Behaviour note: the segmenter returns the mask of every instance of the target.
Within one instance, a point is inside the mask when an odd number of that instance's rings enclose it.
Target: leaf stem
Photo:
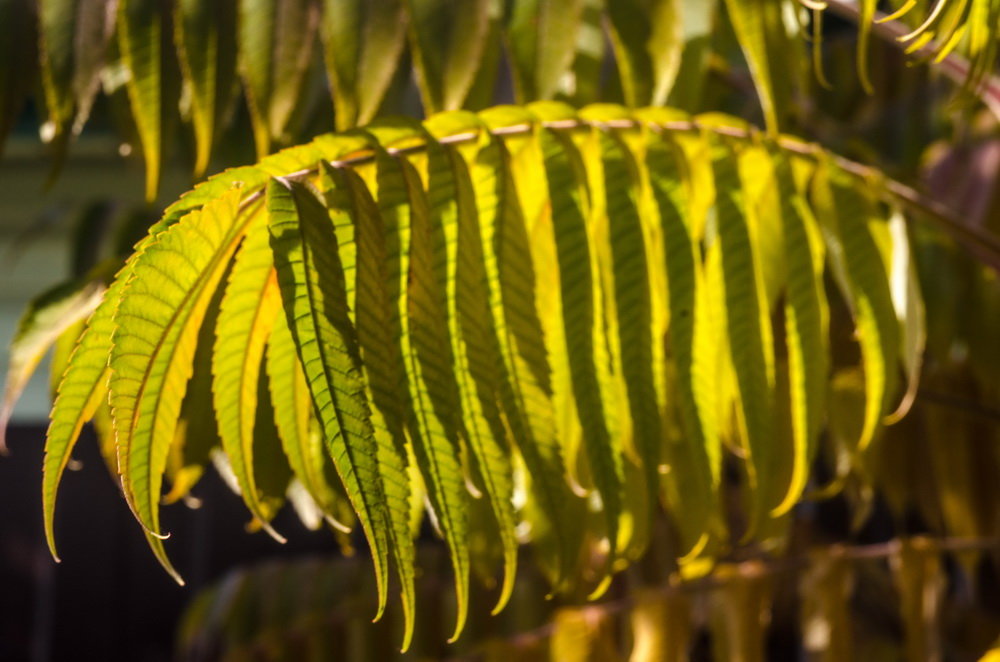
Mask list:
[[[827,155],[838,167],[859,178],[879,181],[885,202],[899,203],[936,224],[956,240],[972,250],[973,255],[1000,273],[1000,239],[990,233],[966,224],[956,212],[948,206],[908,185],[887,177],[879,169],[829,152],[820,145],[788,136],[779,136],[775,142],[780,149],[805,158],[816,158],[821,153]],[[621,129],[636,129],[645,123],[636,120],[626,119],[598,122],[581,119],[519,124],[492,129],[492,135],[500,137],[529,134],[539,126],[550,129],[569,130],[584,128]],[[645,125],[657,131],[683,133],[704,131],[739,140],[754,140],[765,135],[759,129],[734,126],[703,125],[692,119]],[[328,162],[334,168],[352,167],[370,163],[374,160],[374,151],[366,150],[344,158]],[[479,140],[479,132],[464,132],[437,139],[441,144],[460,144]],[[427,148],[425,143],[398,148],[386,147],[386,152],[392,156],[403,156],[420,152]],[[289,173],[281,178],[287,180],[300,180],[318,173],[318,166]],[[263,189],[253,192],[241,201],[241,209],[260,199]]]

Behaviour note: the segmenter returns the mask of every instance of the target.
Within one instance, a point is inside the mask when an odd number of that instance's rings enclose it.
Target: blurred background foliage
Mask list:
[[[997,2],[834,2],[820,18],[809,2],[691,0],[469,0],[280,1],[0,0],[0,141],[10,136],[1,169],[0,230],[8,260],[56,236],[68,275],[84,274],[103,259],[124,256],[167,202],[204,176],[335,129],[343,130],[378,117],[556,98],[577,106],[595,101],[676,106],[690,112],[723,111],[813,141],[916,186],[969,226],[991,234],[1000,230],[1000,143],[996,57],[1000,8]],[[595,604],[547,598],[547,586],[525,563],[510,608],[496,618],[482,610],[492,601],[479,595],[469,629],[454,647],[441,645],[454,608],[441,546],[425,540],[420,587],[423,625],[410,657],[417,659],[673,659],[976,660],[1000,634],[1000,290],[995,259],[956,245],[934,224],[911,224],[911,241],[928,318],[920,388],[910,411],[833,491],[798,505],[786,537],[774,548],[735,545],[707,566],[679,571],[669,524],[661,518],[645,560],[619,577],[606,598]],[[362,562],[346,558],[283,560],[235,571],[195,599],[183,619],[177,644],[181,659],[386,659],[395,654],[398,624],[390,617],[374,626],[372,578]],[[856,411],[864,402],[856,348],[846,333],[835,333],[832,410]],[[859,30],[858,12],[909,10],[892,22],[904,35],[939,10],[930,43],[916,35],[916,57],[880,31]],[[854,432],[831,427],[814,471],[818,488],[850,462]],[[831,290],[832,327],[850,328],[850,314]],[[23,302],[25,289],[5,274],[4,296]],[[4,300],[8,318],[17,306]],[[50,194],[35,193],[46,180]]]

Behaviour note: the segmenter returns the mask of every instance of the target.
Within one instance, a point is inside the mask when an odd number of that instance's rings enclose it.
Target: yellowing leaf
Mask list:
[[[344,277],[329,212],[303,184],[275,179],[268,184],[267,197],[271,242],[285,314],[292,332],[307,378],[326,443],[370,545],[378,584],[378,616],[384,611],[388,584],[388,507],[378,471],[377,452],[355,329],[348,318]]]
[[[33,300],[23,314],[10,346],[3,400],[0,404],[0,452],[6,449],[4,437],[7,426],[16,403],[42,358],[63,332],[79,321],[89,316],[98,305],[105,291],[105,285],[99,280],[90,277],[56,286]]]
[[[165,554],[159,524],[160,489],[187,384],[191,374],[198,333],[212,296],[246,228],[247,217],[237,220],[241,191],[237,188],[186,216],[166,230],[136,258],[129,280],[124,286],[113,318],[114,330],[109,361],[111,402],[122,484],[126,499],[145,530],[147,539],[162,564],[180,581]]]
[[[336,126],[341,131],[360,124],[366,124],[374,118],[387,91],[402,55],[406,40],[406,25],[403,0],[324,0],[320,27],[325,63],[332,84]]]
[[[254,477],[254,458],[255,428],[259,426],[257,393],[260,367],[268,337],[281,310],[281,303],[264,214],[258,211],[235,257],[218,318],[214,350],[212,354],[213,398],[221,442],[239,483],[241,493],[249,509],[271,536],[283,543],[284,539],[271,528],[269,522],[274,516],[273,506],[261,501]]]

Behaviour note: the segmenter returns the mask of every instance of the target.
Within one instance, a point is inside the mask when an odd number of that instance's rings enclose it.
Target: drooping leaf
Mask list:
[[[869,94],[873,94],[874,90],[871,81],[869,67],[870,38],[876,11],[878,4],[878,0],[860,0],[859,4],[857,50],[857,67],[859,79],[864,90]],[[946,3],[938,3],[942,6]]]
[[[537,154],[532,154],[526,145],[512,159],[512,169],[525,213],[537,270],[539,310],[552,370],[553,401],[557,416],[557,431],[566,450],[568,472],[570,462],[583,462],[600,497],[605,529],[601,535],[607,538],[607,569],[619,551],[619,520],[622,514],[624,476],[620,457],[622,440],[610,432],[608,407],[603,401],[601,378],[596,367],[602,354],[595,350],[595,334],[600,344],[605,336],[594,331],[606,325],[600,314],[603,310],[593,299],[604,291],[597,272],[598,255],[591,255],[588,223],[591,210],[591,198],[582,156],[569,139],[558,131],[542,130],[535,137]],[[540,103],[530,107],[539,118],[555,120],[566,112],[566,107],[554,104]],[[598,589],[608,576],[601,573]],[[531,189],[536,200],[529,204]],[[575,459],[581,449],[585,458]],[[546,187],[538,185],[544,176]]]
[[[459,154],[452,149],[432,146],[428,146],[426,166],[426,184],[431,213],[437,284],[443,295],[452,350],[452,358],[462,412],[460,420],[462,438],[471,450],[477,482],[488,499],[503,550],[504,579],[494,612],[499,611],[507,602],[513,589],[517,563],[517,543],[514,533],[516,522],[512,503],[511,464],[508,456],[509,448],[498,405],[498,381],[493,366],[500,360],[489,336],[490,314],[478,219],[467,172]],[[464,129],[481,130],[474,116],[461,114],[453,124],[428,122],[428,131],[442,135]]]
[[[437,529],[448,544],[455,574],[457,607],[457,620],[454,638],[461,632],[467,613],[469,561],[466,540],[468,534],[466,493],[459,457],[458,430],[454,416],[457,405],[457,385],[449,378],[450,346],[439,294],[433,290],[432,240],[428,205],[419,175],[407,161],[395,159],[377,147],[372,169],[366,169],[367,184],[373,192],[385,234],[387,283],[386,295],[390,304],[388,323],[398,345],[402,366],[406,427],[418,468],[424,482]],[[382,144],[389,145],[414,139],[413,128],[405,123],[387,123],[370,128],[372,135]]]
[[[249,214],[237,220],[242,190],[235,188],[196,212],[188,214],[157,237],[157,241],[138,254],[114,314],[109,367],[111,373],[109,386],[122,485],[126,500],[144,528],[148,542],[165,568],[180,582],[164,551],[159,524],[160,489],[185,390],[191,375],[198,334],[209,303],[248,224]]]
[[[185,393],[174,438],[170,445],[170,451],[165,473],[170,483],[170,490],[163,498],[163,504],[170,504],[187,497],[193,487],[201,478],[213,452],[217,452],[221,445],[213,400],[212,356],[215,349],[215,340],[221,301],[225,291],[225,287],[218,287],[212,296],[199,332],[193,363],[193,372]],[[225,284],[228,274],[219,281]]]
[[[376,446],[355,329],[348,318],[344,276],[328,211],[305,185],[293,181],[273,179],[268,185],[267,196],[270,234],[284,310],[307,378],[326,443],[370,545],[378,586],[378,616],[384,611],[388,580],[387,558],[389,538],[386,496],[380,480]]]
[[[236,254],[219,313],[214,350],[212,354],[213,398],[221,442],[240,487],[241,494],[250,511],[272,537],[280,541],[284,540],[269,524],[275,513],[261,499],[255,481],[254,447],[257,442],[256,430],[263,424],[258,419],[259,408],[257,395],[261,364],[269,334],[275,325],[275,319],[281,312],[281,301],[264,214],[258,212]]]
[[[43,128],[43,136],[55,142],[58,152],[64,151],[70,132],[78,134],[88,116],[99,86],[99,77],[115,20],[115,4],[109,0],[95,0],[91,2],[80,2],[76,0],[43,0],[38,4],[39,34],[39,59],[44,97],[47,109],[47,127]],[[18,53],[17,61],[24,57],[24,53]],[[12,35],[12,44],[18,39]],[[14,30],[16,23],[9,26]]]
[[[897,408],[886,419],[887,423],[895,422],[907,414],[916,399],[920,383],[920,374],[927,340],[926,325],[926,309],[912,256],[911,244],[904,217],[896,210],[889,221],[889,229],[891,237],[891,269],[890,278],[892,301],[900,327],[900,343],[899,356],[906,376],[907,388]]]
[[[788,36],[784,21],[784,0],[726,0],[728,15],[739,43],[748,63],[756,87],[766,126],[770,132],[775,133],[785,124],[784,117],[791,106],[791,84],[795,77],[787,70],[796,66],[798,59],[792,56],[794,42]]]
[[[308,383],[297,353],[293,338],[284,314],[280,312],[274,320],[274,327],[268,339],[266,358],[266,367],[274,418],[286,457],[297,479],[324,515],[329,518],[339,516],[338,508],[339,496],[332,482],[337,479],[332,462],[326,452],[321,436],[313,431],[313,406]]]
[[[682,0],[620,0],[607,4],[607,10],[612,38],[615,45],[626,104],[633,107],[652,105],[661,105],[665,103],[680,65],[682,51],[684,47],[682,11],[686,8]]]
[[[535,279],[523,219],[515,205],[513,183],[507,170],[507,155],[503,143],[491,138],[466,156],[478,212],[494,331],[502,362],[498,367],[504,376],[499,397],[514,440],[531,478],[530,489],[539,503],[537,511],[527,513],[533,521],[535,539],[542,546],[548,538],[553,552],[552,572],[557,586],[570,578],[582,532],[574,498],[564,480],[564,463],[554,427],[548,366],[534,299]],[[498,111],[494,114],[484,113],[483,118],[488,127],[504,126],[511,119]]]
[[[289,130],[296,114],[302,111],[305,77],[313,60],[313,46],[319,21],[318,6],[308,0],[239,0],[238,32],[239,68],[246,92],[258,158],[270,153],[275,145],[284,145],[290,142]]]
[[[170,17],[165,4],[157,0],[118,0],[118,41],[123,61],[129,72],[126,86],[144,158],[146,171],[146,199],[151,202],[155,199],[158,191],[163,149],[165,104],[168,98],[164,93],[165,77],[164,64],[166,56],[170,51]]]
[[[6,450],[4,435],[16,403],[42,358],[60,335],[75,323],[88,317],[98,305],[105,291],[105,284],[98,278],[87,277],[58,285],[34,299],[23,314],[10,346],[3,400],[0,404],[0,452]]]
[[[254,427],[252,439],[252,453],[254,460],[252,465],[253,485],[258,493],[256,499],[265,516],[276,514],[285,503],[293,475],[292,470],[284,452],[273,414],[274,408],[270,398],[270,389],[262,358],[262,362],[258,370],[257,393],[258,410],[254,419]],[[252,531],[268,528],[269,524],[258,517],[249,523],[248,528]]]
[[[406,25],[403,0],[324,0],[320,27],[325,63],[332,86],[336,125],[341,130],[368,123],[374,118],[396,71],[406,43]]]
[[[112,317],[131,268],[128,262],[108,289],[101,303],[90,317],[86,328],[80,338],[58,387],[46,436],[42,491],[44,527],[49,548],[54,558],[58,559],[54,536],[54,516],[58,486],[84,424],[90,420],[101,403],[107,401],[107,386],[109,375],[107,363],[114,326]]]
[[[393,341],[395,330],[388,272],[386,232],[375,201],[359,175],[347,169],[341,170],[324,167],[325,175],[343,192],[329,203],[343,211],[334,222],[342,262],[345,266],[346,286],[350,310],[354,311],[362,360],[364,364],[374,432],[378,448],[379,471],[388,504],[389,525],[397,571],[400,579],[404,619],[403,650],[409,648],[414,632],[415,608],[415,550],[413,539],[421,506],[419,480],[412,449],[406,442],[405,432],[407,393],[399,344]]]
[[[669,479],[676,483],[674,504],[684,540],[684,552],[695,550],[704,539],[717,504],[721,467],[721,456],[714,390],[709,382],[712,363],[710,321],[699,245],[684,185],[686,180],[681,151],[654,133],[649,135],[646,155],[650,176],[652,194],[656,202],[663,234],[670,316],[668,346],[675,373],[672,404],[678,411],[683,430],[680,439],[670,445],[669,459],[672,469]],[[682,497],[686,505],[679,504]]]
[[[515,0],[508,4],[506,19],[506,40],[514,77],[516,96],[519,102],[553,99],[558,91],[561,79],[572,64],[576,50],[576,39],[585,3],[581,0],[562,2],[551,0]]]
[[[825,238],[833,273],[855,319],[864,372],[866,404],[863,425],[855,449],[862,453],[875,438],[881,417],[886,414],[890,398],[894,397],[898,371],[899,329],[889,283],[889,265],[885,263],[876,242],[875,232],[881,231],[887,234],[884,220],[878,218],[873,201],[849,183],[849,175],[832,164],[821,163],[813,182],[813,201]]]
[[[429,206],[416,169],[402,161],[402,173],[410,202],[409,253],[409,282],[406,317],[401,319],[404,363],[410,387],[414,421],[411,425],[410,435],[438,525],[448,544],[455,574],[457,607],[457,621],[452,641],[459,636],[467,619],[469,558],[466,540],[468,536],[468,495],[461,467],[458,428],[456,414],[460,409],[457,384],[451,374],[452,355],[442,296],[434,288],[433,241]],[[387,189],[380,183],[380,202]]]
[[[236,42],[237,0],[179,0],[175,3],[173,16],[174,38],[181,71],[190,101],[190,113],[195,136],[196,148],[194,175],[199,178],[205,173],[214,147],[232,109],[236,82]]]
[[[417,81],[420,86],[424,106],[429,113],[462,108],[485,56],[485,47],[492,42],[488,38],[493,0],[468,0],[459,7],[447,0],[406,0],[410,18],[410,41]]]
[[[298,171],[319,158],[321,143],[336,151],[336,147],[319,141],[294,148],[266,157],[257,166],[232,169],[199,186],[168,207],[162,218],[150,228],[148,235],[137,244],[136,250],[116,276],[100,304],[91,317],[60,383],[51,414],[46,440],[43,474],[43,512],[46,537],[53,556],[57,558],[53,530],[55,503],[58,486],[84,424],[94,416],[102,400],[106,402],[109,373],[107,366],[115,326],[112,319],[126,284],[130,279],[137,255],[156,242],[160,234],[178,222],[181,218],[224,195],[235,185],[242,184],[247,188],[263,186],[268,175]]]
[[[721,289],[724,308],[722,312],[736,386],[735,414],[740,440],[746,452],[751,506],[751,528],[762,520],[777,503],[767,503],[772,494],[769,483],[775,477],[773,463],[779,460],[772,438],[774,383],[774,360],[770,318],[759,260],[751,235],[750,208],[745,204],[734,146],[719,142],[712,146],[712,162],[716,180],[716,238],[709,250],[710,278]]]
[[[788,355],[793,440],[794,444],[791,479],[782,503],[775,508],[774,514],[780,514],[790,508],[801,494],[807,482],[822,422],[829,363],[828,333],[829,315],[823,281],[824,250],[817,223],[794,179],[788,159],[783,154],[772,152],[778,195],[781,201],[781,229],[787,286],[784,309],[786,342]]]

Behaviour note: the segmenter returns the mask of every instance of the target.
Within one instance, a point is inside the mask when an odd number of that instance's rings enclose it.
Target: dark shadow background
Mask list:
[[[61,562],[57,564],[49,554],[42,530],[41,475],[45,426],[12,426],[7,433],[10,455],[0,459],[0,662],[83,660],[149,662],[172,660],[173,639],[181,611],[202,587],[218,579],[237,564],[273,557],[304,554],[339,555],[339,549],[329,532],[308,532],[287,507],[274,524],[290,541],[282,546],[263,533],[247,534],[243,527],[250,518],[240,499],[227,488],[210,467],[192,493],[203,501],[197,510],[178,504],[163,508],[164,531],[172,534],[166,549],[188,584],[182,587],[175,584],[150,553],[141,531],[100,457],[92,431],[86,428],[74,456],[83,466],[65,474],[59,494],[56,517],[56,536]]]

